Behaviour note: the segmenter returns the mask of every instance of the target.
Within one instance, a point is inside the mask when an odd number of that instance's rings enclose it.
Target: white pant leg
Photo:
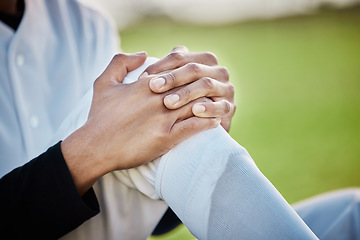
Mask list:
[[[100,202],[101,208],[100,214],[90,220],[66,236],[69,239],[115,239],[121,236],[124,239],[142,239],[151,232],[168,206],[162,201],[157,199],[161,196],[169,205],[195,236],[201,239],[310,239],[316,238],[303,222],[272,185],[260,172],[244,148],[237,144],[220,126],[219,127],[199,134],[178,145],[162,157],[148,164],[130,170],[116,171],[105,176],[96,183],[94,188]],[[65,122],[54,141],[65,138],[69,134],[85,123],[90,106],[92,93],[88,93],[74,112]],[[134,72],[127,75],[131,79],[137,79],[137,76],[153,59]],[[144,219],[137,224],[136,219]]]
[[[246,150],[235,142],[223,128],[219,127],[199,134],[181,143],[164,156],[160,162],[156,177],[156,190],[189,229],[194,236],[201,239],[317,239],[313,233],[274,187],[259,170]]]
[[[308,199],[293,205],[293,206],[296,211],[318,237],[323,240],[360,240],[360,188],[350,188],[327,193]]]

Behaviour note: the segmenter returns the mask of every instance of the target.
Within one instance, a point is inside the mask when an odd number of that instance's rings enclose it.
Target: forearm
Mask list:
[[[31,236],[41,239],[55,239],[74,229],[88,219],[100,212],[95,194],[91,188],[81,199],[76,189],[69,171],[60,151],[60,144],[58,143],[43,154],[23,166],[16,169],[4,176],[0,181],[0,190],[1,222],[0,227],[3,235],[12,236],[16,239],[21,238],[31,238]]]
[[[107,161],[99,156],[92,151],[96,148],[92,147],[91,138],[94,136],[88,136],[87,126],[86,124],[78,129],[73,133],[61,142],[61,150],[75,186],[80,196],[87,192],[100,177],[103,176],[109,172],[115,170],[115,166],[111,166],[111,161]]]

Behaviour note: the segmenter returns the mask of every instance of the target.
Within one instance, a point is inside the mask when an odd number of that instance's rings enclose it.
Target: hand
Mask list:
[[[61,144],[62,152],[71,174],[80,194],[85,193],[97,179],[110,171],[135,167],[143,164],[165,153],[186,138],[199,132],[219,125],[220,121],[215,118],[200,118],[193,116],[192,109],[195,101],[175,110],[168,110],[163,103],[164,94],[155,94],[148,87],[151,77],[144,77],[140,80],[131,84],[121,84],[127,73],[139,67],[146,59],[146,53],[139,53],[130,55],[122,54],[115,56],[105,71],[94,83],[94,95],[88,119],[85,125],[65,139]],[[197,101],[207,103],[206,97]]]
[[[234,100],[234,87],[229,81],[229,74],[226,68],[217,65],[217,60],[215,55],[207,52],[203,53],[189,53],[186,47],[176,47],[169,55],[147,68],[141,77],[161,73],[160,77],[153,78],[150,82],[150,89],[156,93],[163,93],[176,87],[183,86],[174,91],[164,99],[165,106],[169,109],[177,109],[200,97],[206,97],[211,98],[214,102],[201,103],[195,104],[192,110],[195,115],[199,117],[214,117],[221,118],[221,124],[225,130],[229,131],[232,118],[234,115],[236,108]]]

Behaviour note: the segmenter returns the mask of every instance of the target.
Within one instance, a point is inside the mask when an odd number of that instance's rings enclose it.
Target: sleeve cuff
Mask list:
[[[42,200],[46,211],[46,205],[50,209],[58,209],[55,211],[49,213],[48,218],[55,222],[54,227],[55,232],[58,232],[59,237],[71,231],[100,212],[99,204],[96,197],[94,190],[91,188],[81,197],[78,193],[69,170],[62,154],[60,146],[61,142],[59,142],[51,148],[49,148],[47,152],[41,155],[35,165],[40,165],[43,169],[44,179],[49,179],[48,183],[44,183],[45,185],[50,184],[50,186],[44,188],[53,190],[44,194],[44,199]]]

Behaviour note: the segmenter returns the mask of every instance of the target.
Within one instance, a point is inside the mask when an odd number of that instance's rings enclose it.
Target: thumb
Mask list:
[[[137,52],[139,53],[131,54],[127,54],[123,53],[115,55],[108,66],[105,70],[101,75],[97,81],[107,83],[105,82],[117,83],[121,83],[127,74],[129,72],[136,69],[142,65],[145,61],[147,56],[146,52]]]

